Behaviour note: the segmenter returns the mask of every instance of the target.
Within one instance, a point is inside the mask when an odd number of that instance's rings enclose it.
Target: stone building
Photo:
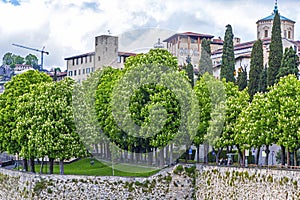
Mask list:
[[[269,47],[271,40],[271,33],[275,12],[279,12],[278,9],[277,3],[275,3],[274,11],[270,16],[263,18],[257,21],[257,39],[261,39],[263,43],[263,48],[264,66],[268,68],[268,59],[270,50]],[[253,46],[256,40],[247,42],[241,43],[235,43],[234,47],[235,61],[235,76],[237,77],[238,73],[242,68],[246,68],[249,78],[250,64],[251,54]],[[293,47],[297,53],[300,58],[300,41],[294,41],[294,26],[295,22],[281,15],[280,14],[281,23],[282,39],[283,49],[289,47]],[[216,78],[220,78],[221,63],[222,57],[222,48],[212,52],[211,56],[213,63],[213,73]]]
[[[175,34],[164,40],[162,41],[167,43],[166,47],[168,51],[172,54],[177,57],[179,66],[180,65],[184,65],[186,63],[186,59],[189,55],[191,58],[191,64],[196,68],[198,67],[201,53],[201,43],[204,38],[211,41],[211,47],[212,51],[221,48],[224,42],[220,39],[211,39],[215,37],[213,35],[205,34],[190,32],[185,32],[183,33],[179,33]]]
[[[72,77],[76,81],[80,83],[84,80],[86,80],[90,73],[94,72],[96,70],[101,69],[105,66],[110,66],[121,69],[124,68],[124,63],[127,57],[135,55],[134,53],[118,52],[118,37],[109,35],[95,36],[95,51],[65,58],[67,62],[67,76]]]

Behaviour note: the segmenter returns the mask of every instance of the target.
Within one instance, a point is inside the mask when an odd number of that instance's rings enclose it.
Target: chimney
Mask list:
[[[241,44],[240,43],[240,41],[241,39],[237,37],[234,37],[233,41],[233,45]]]

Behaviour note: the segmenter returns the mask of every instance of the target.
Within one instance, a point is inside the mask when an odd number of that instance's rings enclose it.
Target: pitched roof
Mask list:
[[[211,38],[215,37],[213,35],[205,34],[190,32],[186,32],[182,33],[177,33],[162,41],[164,42],[168,42],[173,39],[178,37],[179,36],[187,36],[194,37],[207,38]]]
[[[252,48],[254,44],[257,41],[255,40],[253,41],[251,41],[238,44],[234,46],[234,51],[250,48]],[[219,48],[221,49],[217,49],[216,51],[212,52],[212,55],[217,54],[221,54],[223,52],[223,48]],[[269,44],[271,40],[270,38],[266,38],[262,40],[263,44],[264,45]]]
[[[257,21],[257,23],[261,21],[264,21],[273,20],[275,16],[274,12],[272,15],[268,16]],[[296,22],[292,20],[285,17],[281,15],[280,16],[280,20],[285,21],[289,21],[294,23]]]

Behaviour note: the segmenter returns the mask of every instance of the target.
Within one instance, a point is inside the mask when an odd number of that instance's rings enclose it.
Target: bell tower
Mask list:
[[[277,0],[275,0],[275,3],[273,13],[269,16],[259,20],[256,22],[257,26],[257,39],[260,39],[271,38],[273,22],[274,18],[276,13],[279,13],[281,24],[281,32],[282,38],[285,38],[290,40],[294,40],[294,26],[296,22],[285,17],[280,14],[278,8],[278,4]]]

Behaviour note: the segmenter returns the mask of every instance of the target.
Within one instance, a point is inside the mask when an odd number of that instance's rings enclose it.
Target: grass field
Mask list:
[[[94,159],[94,163],[92,166],[90,162],[92,160],[89,158],[84,158],[69,164],[65,164],[64,167],[65,174],[72,175],[80,175],[103,176],[111,176],[113,175],[113,171],[110,163],[101,162],[97,160]],[[115,176],[146,177],[150,176],[158,172],[160,170],[157,168],[148,167],[126,164],[115,164],[114,167],[114,174]],[[54,168],[54,174],[59,174],[59,165],[55,163]],[[49,171],[49,166],[44,165],[43,169],[43,173],[47,173],[48,169]],[[40,165],[36,165],[35,167],[37,174],[40,170]]]

